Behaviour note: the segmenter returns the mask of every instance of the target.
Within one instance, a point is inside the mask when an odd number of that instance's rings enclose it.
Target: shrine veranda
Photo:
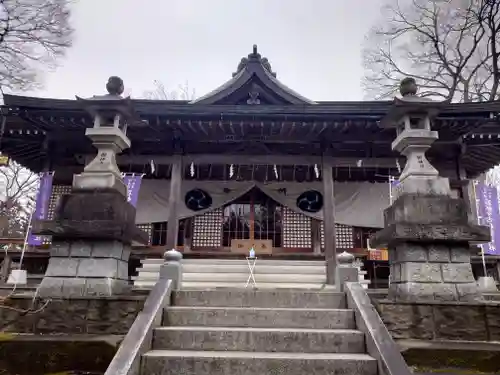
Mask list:
[[[390,148],[397,130],[380,126],[397,104],[393,101],[334,102],[308,100],[279,82],[268,60],[260,56],[255,46],[253,52],[241,60],[231,79],[215,90],[193,101],[130,99],[130,105],[138,118],[127,125],[127,134],[132,146],[116,158],[121,172],[142,177],[137,203],[137,223],[149,236],[149,246],[135,246],[130,263],[130,273],[137,265],[138,259],[161,256],[165,249],[175,247],[189,257],[243,257],[252,246],[261,257],[322,259],[326,251],[332,253],[346,250],[363,259],[370,277],[386,279],[389,273],[384,251],[369,252],[367,238],[383,226],[383,211],[390,203],[389,178],[399,176],[406,160]],[[35,172],[54,171],[52,192],[46,218],[51,220],[59,195],[70,193],[73,176],[82,172],[85,165],[95,157],[96,152],[84,131],[93,126],[93,119],[76,100],[70,100],[4,95],[0,148],[3,154]],[[471,220],[475,220],[475,200],[470,181],[500,163],[499,103],[439,104],[431,129],[438,131],[439,138],[426,155],[443,177],[449,177],[454,196],[464,198],[470,207]],[[45,238],[43,245],[28,248],[25,263],[30,273],[43,274],[51,238]],[[487,258],[497,274],[496,256]]]

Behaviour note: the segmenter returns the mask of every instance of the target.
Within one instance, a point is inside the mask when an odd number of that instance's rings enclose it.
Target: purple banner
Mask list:
[[[491,242],[489,243],[481,244],[482,249],[485,254],[496,255],[500,255],[500,212],[498,198],[498,193],[496,187],[488,186],[479,182],[475,189],[477,208],[477,212],[479,224],[482,225],[489,226],[491,233]]]
[[[126,175],[123,177],[123,181],[127,188],[127,200],[132,206],[136,207],[141,184],[142,180],[142,175]]]
[[[39,246],[43,244],[43,237],[34,235],[31,232],[31,225],[34,220],[40,220],[47,219],[48,213],[49,204],[52,191],[53,175],[52,173],[42,173],[40,177],[40,183],[36,199],[35,206],[35,210],[32,216],[30,226],[30,231],[27,241],[28,245]]]

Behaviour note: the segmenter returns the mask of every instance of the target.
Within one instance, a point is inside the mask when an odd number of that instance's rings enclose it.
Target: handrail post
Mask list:
[[[359,282],[359,272],[358,268],[354,265],[354,261],[355,257],[351,254],[345,251],[337,255],[337,263],[338,265],[336,275],[335,283],[340,292],[345,292],[345,282]]]
[[[183,254],[173,248],[172,250],[165,251],[164,256],[164,262],[160,268],[160,279],[168,279],[172,280],[172,290],[177,291],[181,288],[182,282],[182,262]]]

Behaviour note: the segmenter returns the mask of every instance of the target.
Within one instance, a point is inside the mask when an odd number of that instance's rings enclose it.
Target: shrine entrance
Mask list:
[[[283,214],[283,206],[275,201],[257,188],[254,188],[245,194],[224,207],[223,211],[222,244],[224,248],[232,252],[247,253],[252,246],[258,254],[271,254],[274,248],[282,248],[283,238],[283,228],[282,224]]]

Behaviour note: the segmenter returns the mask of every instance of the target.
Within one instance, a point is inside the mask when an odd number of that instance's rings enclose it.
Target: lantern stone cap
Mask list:
[[[172,249],[165,252],[163,257],[166,263],[167,262],[179,262],[181,261],[183,257],[182,253],[181,253],[175,249]]]
[[[429,98],[417,95],[418,90],[418,86],[413,78],[406,78],[401,81],[399,90],[402,98],[394,98],[393,104],[389,111],[379,123],[379,127],[384,128],[393,128],[397,127],[399,122],[404,116],[427,117],[431,119],[437,116],[443,106],[449,104],[450,100],[442,101],[436,101]]]
[[[108,94],[100,95],[95,95],[89,98],[83,98],[76,95],[76,98],[83,108],[93,116],[99,115],[105,113],[112,113],[119,114],[127,118],[133,118],[138,117],[136,114],[130,97],[123,98],[122,96],[124,89],[124,84],[122,78],[115,76],[111,76],[108,80],[106,87]]]

